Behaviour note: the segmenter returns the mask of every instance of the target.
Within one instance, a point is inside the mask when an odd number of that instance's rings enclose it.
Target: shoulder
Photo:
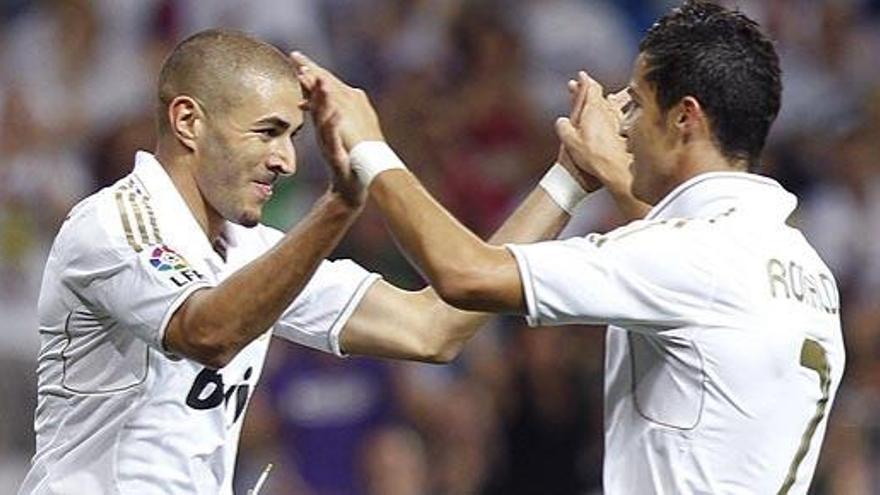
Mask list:
[[[668,219],[636,221],[605,234],[592,234],[583,239],[592,245],[595,253],[621,276],[645,279],[661,286],[692,292],[702,292],[712,285],[724,246],[722,233],[724,229],[714,219],[692,218],[672,218]]]
[[[670,218],[659,220],[638,220],[604,234],[590,234],[585,239],[594,244],[597,249],[637,257],[645,257],[646,261],[657,260],[657,254],[676,254],[675,258],[710,251],[721,228],[717,228],[714,219],[690,218]]]
[[[64,264],[71,264],[85,268],[117,264],[124,260],[135,257],[149,245],[157,242],[149,236],[152,228],[149,224],[150,216],[146,211],[147,207],[138,196],[127,189],[124,183],[120,182],[101,190],[84,199],[72,208],[62,225],[56,237],[51,254]]]

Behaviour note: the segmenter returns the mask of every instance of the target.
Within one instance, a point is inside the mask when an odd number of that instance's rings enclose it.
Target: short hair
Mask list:
[[[687,95],[697,98],[708,117],[714,138],[722,153],[729,159],[746,161],[750,171],[756,168],[771,125],[779,112],[782,87],[778,56],[771,41],[762,33],[757,23],[743,14],[706,1],[689,0],[661,18],[648,31],[638,47],[646,61],[646,79],[654,88],[660,108],[665,112]]]
[[[293,64],[278,48],[243,32],[226,29],[209,29],[195,34],[180,42],[167,57],[160,71],[158,82],[158,107],[157,116],[159,133],[167,132],[168,126],[166,113],[168,106],[175,97],[184,94],[194,98],[209,111],[223,111],[238,105],[247,98],[242,83],[244,77],[257,74],[275,78],[289,77],[295,80]]]

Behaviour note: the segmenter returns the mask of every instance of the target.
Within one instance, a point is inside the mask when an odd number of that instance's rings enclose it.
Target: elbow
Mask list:
[[[458,357],[463,347],[459,342],[442,342],[422,353],[421,360],[424,362],[431,364],[448,364]]]
[[[210,334],[215,333],[208,330],[194,330],[187,339],[185,356],[209,368],[216,369],[220,369],[228,365],[238,352],[238,348],[230,343],[217,338]]]
[[[432,363],[437,364],[448,364],[457,358],[460,354],[464,346],[458,342],[448,344],[435,354]]]
[[[172,317],[165,332],[164,346],[169,352],[194,361],[209,368],[218,369],[225,367],[248,342],[241,342],[236,338],[241,333],[235,330],[241,326],[241,322],[233,321],[220,321],[213,312],[207,310],[203,303],[205,291],[197,291],[183,304]]]
[[[195,360],[206,367],[217,370],[223,368],[230,363],[237,353],[220,350],[210,350],[212,351],[205,352],[200,359]]]
[[[486,301],[490,299],[492,287],[477,270],[459,269],[450,272],[436,280],[434,287],[439,297],[447,304],[461,310],[477,311],[486,310]]]
[[[237,354],[239,347],[228,339],[222,338],[223,332],[215,326],[198,323],[185,317],[177,318],[175,317],[167,329],[164,340],[164,346],[169,352],[194,361],[204,366],[214,369],[224,368]]]
[[[485,312],[496,312],[505,307],[505,283],[509,281],[504,277],[508,263],[509,253],[503,248],[485,246],[486,248],[473,251],[466,256],[461,256],[452,264],[448,264],[441,270],[434,272],[431,281],[439,297],[447,304],[461,310]]]

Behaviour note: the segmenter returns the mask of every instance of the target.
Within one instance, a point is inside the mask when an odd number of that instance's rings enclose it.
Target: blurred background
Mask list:
[[[48,246],[67,210],[78,200],[130,172],[135,149],[153,149],[154,81],[164,55],[182,38],[205,27],[222,26],[244,29],[287,49],[298,48],[370,93],[390,141],[418,175],[455,215],[484,237],[490,234],[531,188],[556,155],[553,119],[568,112],[564,83],[582,67],[612,90],[626,83],[640,37],[653,20],[677,2],[658,0],[248,0],[0,0],[0,494],[15,493],[32,454],[37,338],[36,297]],[[454,363],[444,366],[404,364],[356,358],[341,360],[280,342],[273,345],[261,385],[253,397],[241,442],[236,493],[245,493],[268,461],[276,464],[263,493],[317,495],[601,494],[603,329],[592,327],[526,329],[522,319],[499,318],[485,328]],[[745,0],[733,3],[762,23],[778,44],[784,72],[783,108],[764,156],[764,170],[802,198],[795,219],[835,271],[841,288],[848,361],[811,494],[880,494],[880,358],[880,166],[880,0]],[[416,289],[424,284],[398,253],[375,210],[369,207],[334,257],[350,257],[399,285]],[[268,223],[287,229],[324,189],[326,177],[310,133],[298,140],[299,173],[279,187],[267,213]],[[621,222],[612,204],[601,192],[588,200],[565,233],[569,236],[612,229]]]

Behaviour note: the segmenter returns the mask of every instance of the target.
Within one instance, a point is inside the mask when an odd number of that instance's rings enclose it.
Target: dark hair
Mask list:
[[[658,105],[665,112],[687,95],[696,98],[708,116],[714,137],[722,152],[729,159],[746,161],[750,170],[756,168],[770,127],[779,110],[782,89],[778,56],[771,41],[760,30],[758,24],[741,13],[710,2],[689,0],[661,18],[648,31],[638,47],[646,60],[646,79],[656,91]]]
[[[167,107],[176,96],[184,94],[197,98],[207,109],[221,111],[247,102],[247,94],[244,90],[244,77],[251,74],[261,74],[278,79],[287,77],[295,81],[293,65],[287,57],[276,47],[244,32],[226,29],[209,29],[195,34],[180,42],[167,57],[160,71],[158,82],[158,127],[160,134],[168,129]]]

